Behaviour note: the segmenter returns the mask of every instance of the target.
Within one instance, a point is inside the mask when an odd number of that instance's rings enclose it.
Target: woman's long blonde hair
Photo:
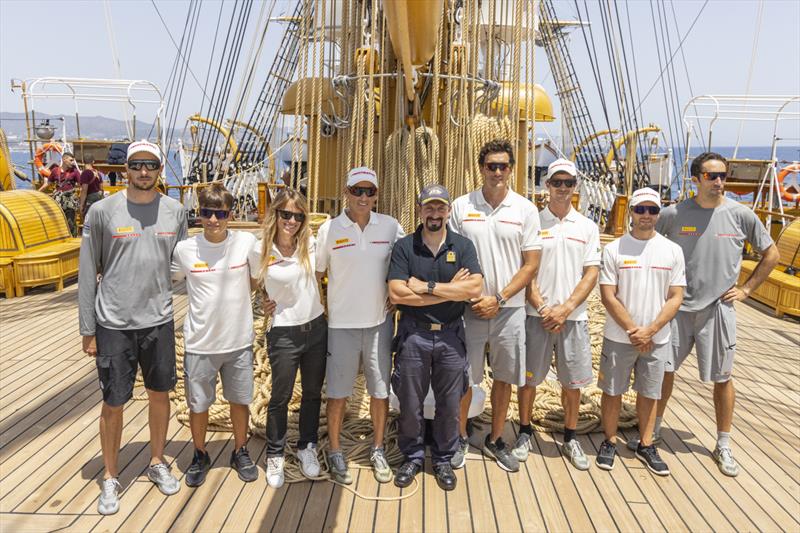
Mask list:
[[[294,236],[295,244],[302,264],[308,275],[313,275],[309,250],[310,224],[307,200],[301,193],[293,189],[285,188],[280,191],[270,205],[262,229],[262,239],[261,259],[258,279],[263,285],[267,273],[273,246],[277,236],[278,226],[278,211],[283,210],[288,203],[293,203],[296,209],[307,216]]]

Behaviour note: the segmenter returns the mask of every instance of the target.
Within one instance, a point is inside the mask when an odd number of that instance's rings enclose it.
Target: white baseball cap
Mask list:
[[[659,194],[651,188],[645,187],[635,191],[631,197],[630,202],[631,207],[638,205],[645,202],[652,202],[657,206],[661,206],[661,199]]]
[[[376,173],[371,169],[367,167],[359,167],[351,169],[348,173],[346,184],[347,187],[353,186],[360,182],[365,181],[369,182],[377,188],[378,186],[378,179]]]
[[[130,159],[132,155],[142,152],[150,153],[158,158],[159,162],[163,162],[161,151],[157,145],[146,140],[141,140],[129,144],[127,151],[127,159]]]
[[[546,180],[548,180],[554,175],[561,172],[566,173],[573,177],[577,177],[577,172],[576,167],[573,161],[561,158],[554,161],[549,165],[547,173]]]

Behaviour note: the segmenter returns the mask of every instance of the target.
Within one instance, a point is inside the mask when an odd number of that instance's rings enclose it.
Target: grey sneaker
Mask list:
[[[155,484],[164,495],[172,495],[178,492],[180,488],[179,482],[171,472],[169,466],[163,463],[159,463],[154,465],[150,465],[147,470],[147,476],[149,480]]]
[[[371,447],[370,460],[372,466],[375,479],[380,483],[386,483],[392,480],[392,471],[388,464],[388,461],[386,460],[383,447]]]
[[[721,472],[726,476],[735,477],[739,474],[739,466],[733,457],[731,448],[725,447],[723,448],[716,448],[713,452],[713,456]]]
[[[661,458],[655,445],[653,444],[649,446],[639,446],[636,452],[636,457],[645,464],[650,471],[657,475],[664,476],[668,476],[670,473],[668,466],[666,464]]]
[[[598,454],[595,461],[598,468],[605,470],[612,470],[614,465],[614,461],[616,454],[616,446],[605,439],[601,444]]]
[[[97,509],[99,514],[104,515],[108,515],[115,514],[119,509],[119,493],[121,489],[121,486],[116,478],[104,479],[102,486],[101,494],[98,501],[98,505]]]
[[[335,482],[347,485],[352,484],[352,476],[348,469],[344,454],[340,451],[335,452],[329,452],[328,457],[328,465],[330,470],[330,474]]]
[[[520,461],[526,461],[528,457],[530,449],[530,435],[523,433],[519,433],[512,450],[512,454]]]
[[[456,451],[451,459],[451,466],[455,469],[459,469],[464,467],[466,462],[466,456],[468,452],[469,447],[469,443],[467,438],[459,436],[458,446]]]
[[[498,438],[495,442],[491,442],[490,438],[490,434],[487,434],[484,444],[483,450],[486,455],[495,459],[498,465],[501,468],[509,472],[517,472],[519,469],[519,461],[510,451],[501,438]]]
[[[634,437],[627,441],[626,446],[628,449],[635,452],[638,449],[640,441],[639,437]],[[661,444],[663,440],[660,434],[653,433],[652,440],[652,444],[657,446]]]
[[[242,446],[241,448],[232,452],[230,462],[230,466],[237,472],[239,479],[245,482],[254,482],[258,477],[258,470],[255,464],[252,460],[246,447]]]
[[[563,444],[562,450],[565,456],[569,458],[572,465],[579,470],[588,470],[590,467],[590,463],[580,444],[576,439],[573,439]]]

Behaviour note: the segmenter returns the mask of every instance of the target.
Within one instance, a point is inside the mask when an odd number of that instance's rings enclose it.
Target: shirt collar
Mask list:
[[[422,238],[422,224],[419,224],[413,234],[413,240],[412,238],[413,245],[417,250],[424,249],[430,251],[425,245]],[[452,237],[453,233],[452,229],[448,225],[447,229],[444,242],[439,252],[444,249],[450,250],[454,244]]]
[[[578,212],[571,205],[570,209],[566,215],[563,220],[571,222],[576,222],[578,219]],[[547,205],[541,212],[541,218],[555,220],[560,220],[549,208]]]
[[[477,190],[477,199],[479,204],[482,204],[487,206],[492,207],[489,203],[485,198],[482,187]],[[502,206],[507,207],[511,206],[511,200],[512,192],[509,188],[506,195],[499,205]]]
[[[357,224],[347,215],[346,211],[342,211],[341,216],[340,214],[341,223],[343,227],[349,227]],[[370,212],[370,217],[368,225],[373,225],[378,224],[378,217],[372,212]]]

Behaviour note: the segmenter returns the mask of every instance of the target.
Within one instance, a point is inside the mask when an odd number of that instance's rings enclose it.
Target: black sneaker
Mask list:
[[[596,460],[596,464],[598,468],[609,471],[613,469],[616,452],[616,446],[607,440],[604,440],[601,444]]]
[[[203,484],[210,469],[211,461],[208,453],[195,449],[192,463],[186,472],[185,481],[186,485],[190,487],[197,487]]]
[[[666,464],[660,457],[656,445],[645,446],[639,445],[636,451],[636,457],[644,463],[650,471],[657,475],[666,476],[670,474],[669,468]]]
[[[484,444],[483,450],[486,455],[495,459],[498,465],[503,469],[509,472],[517,472],[519,469],[519,461],[512,453],[502,440],[502,438],[498,438],[495,442],[491,442],[490,438],[490,434],[487,434]]]
[[[403,488],[408,487],[413,481],[417,473],[420,471],[421,467],[417,463],[410,461],[406,461],[400,467],[394,477],[394,483],[396,487]]]
[[[255,481],[258,477],[258,471],[256,466],[249,456],[249,452],[245,446],[242,446],[241,448],[232,452],[230,463],[231,467],[236,470],[240,479],[245,482],[250,482]]]
[[[433,465],[433,469],[438,486],[443,490],[448,491],[454,490],[456,486],[456,477],[452,467],[449,462]]]

